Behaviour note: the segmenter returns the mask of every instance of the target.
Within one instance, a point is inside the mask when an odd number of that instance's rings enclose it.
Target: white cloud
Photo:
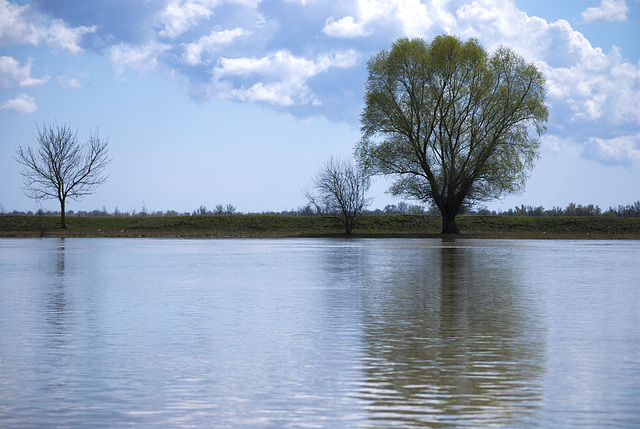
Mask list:
[[[229,44],[241,37],[246,36],[252,33],[241,28],[236,28],[232,30],[212,31],[210,35],[201,37],[198,41],[186,45],[184,56],[186,63],[190,65],[195,65],[203,63],[201,57],[203,52],[213,53],[220,46]]]
[[[640,163],[640,133],[634,135],[624,136],[607,139],[596,137],[589,138],[588,149],[599,159],[606,161],[620,163],[630,160]]]
[[[264,57],[258,58],[222,58],[218,67],[213,70],[215,86],[217,91],[224,91],[220,96],[248,101],[261,101],[276,105],[289,106],[296,104],[319,104],[320,102],[313,94],[307,85],[308,80],[320,73],[324,72],[333,67],[342,68],[352,67],[356,64],[357,54],[353,51],[341,52],[320,56],[313,60],[294,56],[290,52],[282,50]],[[233,86],[231,82],[235,77],[250,83],[246,85]]]
[[[627,18],[627,14],[629,10],[625,0],[601,0],[601,4],[597,7],[592,7],[583,11],[581,15],[585,22],[588,23],[596,21],[609,21],[613,22],[618,21],[625,21]]]
[[[19,94],[15,99],[11,99],[0,106],[0,110],[8,112],[16,113],[21,114],[29,114],[33,113],[37,110],[37,106],[35,102],[35,98],[31,96],[24,94]]]
[[[546,149],[552,152],[560,153],[561,152],[571,152],[577,155],[580,152],[577,149],[575,142],[571,141],[561,137],[555,134],[546,134],[541,137],[541,145],[543,149]]]
[[[424,36],[426,32],[430,30],[435,18],[439,17],[437,8],[431,8],[430,5],[424,4],[417,0],[403,0],[398,2],[397,7],[397,17],[403,24],[404,34],[409,37],[420,37]]]
[[[333,17],[327,18],[323,32],[331,37],[349,38],[365,36],[373,34],[374,28],[379,25],[388,25],[393,28],[399,28],[403,35],[410,37],[422,37],[430,30],[433,23],[441,18],[444,11],[440,0],[425,3],[418,0],[357,0],[357,16],[346,16],[337,20]]]
[[[359,15],[359,20],[365,24],[374,22],[378,19],[388,19],[395,18],[395,13],[399,3],[406,1],[413,1],[411,0],[357,0]]]
[[[38,45],[42,42],[53,48],[65,50],[75,54],[83,51],[80,45],[82,37],[86,34],[96,32],[96,26],[90,26],[69,27],[62,20],[55,20],[47,25],[46,18],[31,9],[30,5],[16,5],[5,0],[0,0],[0,46],[4,46],[24,44]]]
[[[328,18],[322,31],[326,34],[332,37],[345,38],[352,38],[370,35],[371,31],[366,30],[362,22],[356,22],[352,16],[348,16],[336,21],[335,21],[333,17]]]
[[[62,20],[53,21],[45,33],[46,44],[54,48],[63,49],[73,54],[75,54],[85,51],[81,48],[80,44],[82,37],[86,34],[93,33],[97,30],[95,26],[88,27],[86,26],[74,27],[76,28],[68,27]]]
[[[609,55],[605,55],[600,49],[596,48],[585,52],[583,58],[568,67],[552,67],[545,63],[540,64],[547,79],[549,101],[557,112],[562,114],[562,119],[571,122],[596,123],[618,126],[640,126],[640,105],[638,101],[640,94],[640,66],[623,61],[618,51],[614,50]]]
[[[170,45],[153,42],[139,47],[123,44],[112,46],[107,56],[117,74],[122,74],[127,67],[132,68],[141,72],[146,72],[154,69],[160,64],[159,57],[165,52],[171,49]]]
[[[200,20],[209,18],[213,13],[213,9],[218,3],[217,1],[187,0],[171,0],[163,12],[159,13],[159,18],[162,28],[159,33],[160,36],[173,38],[181,34],[200,21]]]
[[[66,89],[71,88],[81,88],[82,86],[82,82],[80,78],[68,78],[64,76],[60,76],[59,75],[58,80],[62,87]],[[85,73],[82,77],[85,77],[89,75]]]
[[[506,40],[521,37],[522,26],[527,25],[526,14],[518,10],[513,2],[502,0],[480,0],[470,3],[464,4],[454,11],[452,19],[447,23],[447,27],[455,34],[467,37],[481,37],[485,42],[496,43],[501,43]]]
[[[291,106],[298,103],[306,103],[317,104],[319,101],[310,94],[309,88],[304,85],[299,85],[293,82],[288,82],[278,81],[276,82],[258,82],[247,88],[245,87],[231,89],[228,94],[232,99],[237,99],[242,101],[265,102],[275,105],[286,106]]]
[[[38,44],[42,37],[42,33],[39,27],[39,20],[35,19],[30,10],[29,5],[22,6],[12,3],[7,0],[0,0],[0,46],[6,46],[16,44],[30,44],[34,45]]]
[[[3,56],[0,59],[0,89],[11,89],[28,87],[41,85],[47,82],[49,78],[47,77],[38,79],[31,76],[32,63],[30,59],[25,65],[21,65],[19,61],[11,57]]]
[[[224,3],[235,3],[250,8],[255,9],[261,0],[170,0],[165,9],[159,13],[157,18],[162,29],[158,33],[161,37],[174,38],[184,33],[204,20],[209,19],[214,13],[214,9]]]

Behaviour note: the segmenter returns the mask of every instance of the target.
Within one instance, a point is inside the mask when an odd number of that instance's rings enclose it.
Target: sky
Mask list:
[[[0,0],[0,211],[59,210],[58,201],[34,201],[23,195],[20,167],[14,158],[17,146],[34,146],[37,127],[47,123],[70,124],[82,143],[94,132],[109,140],[108,181],[84,200],[68,202],[68,210],[168,211],[191,212],[201,207],[232,204],[241,212],[289,211],[306,205],[303,192],[322,163],[330,156],[351,157],[359,138],[367,60],[401,37],[419,37],[429,41],[438,34],[452,34],[462,39],[477,38],[489,53],[505,45],[539,68],[546,78],[549,119],[538,159],[523,193],[487,203],[488,209],[503,210],[521,205],[566,207],[569,203],[598,205],[603,209],[640,200],[640,0],[346,0],[338,2],[323,0],[34,0],[30,1]],[[385,192],[390,182],[378,177],[371,189],[372,209],[399,202]]]

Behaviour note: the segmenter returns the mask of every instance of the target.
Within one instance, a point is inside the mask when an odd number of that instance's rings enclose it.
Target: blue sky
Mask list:
[[[488,51],[504,44],[538,65],[547,78],[550,118],[538,161],[524,193],[487,204],[491,209],[506,209],[520,204],[564,207],[571,202],[606,207],[640,201],[640,0],[421,0],[368,0],[335,2],[318,0],[102,0],[0,1],[0,210],[59,209],[55,200],[36,203],[22,194],[19,166],[12,157],[18,145],[34,145],[36,125],[46,122],[71,123],[83,141],[95,129],[110,140],[109,180],[92,195],[68,205],[70,210],[115,210],[192,211],[203,205],[232,204],[244,212],[280,211],[305,205],[302,192],[323,160],[331,155],[350,156],[359,137],[359,115],[362,109],[367,60],[401,36],[431,38],[442,33],[478,38]],[[384,192],[388,183],[379,178],[371,190],[374,209],[396,201]]]

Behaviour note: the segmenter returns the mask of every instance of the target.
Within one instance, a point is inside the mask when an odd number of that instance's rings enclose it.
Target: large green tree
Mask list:
[[[362,138],[355,151],[361,166],[371,174],[391,176],[394,180],[390,190],[392,194],[405,196],[435,204],[442,214],[442,233],[459,233],[454,219],[468,206],[522,190],[529,172],[538,156],[539,138],[546,130],[544,125],[548,117],[545,101],[545,80],[540,71],[508,48],[500,47],[491,55],[474,39],[464,41],[452,36],[440,35],[429,44],[421,39],[401,39],[395,42],[390,51],[383,50],[368,61],[368,77],[366,85],[365,107],[361,116]]]

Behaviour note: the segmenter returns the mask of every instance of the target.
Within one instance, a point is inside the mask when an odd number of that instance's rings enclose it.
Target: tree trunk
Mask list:
[[[455,218],[458,212],[453,210],[448,210],[444,209],[446,210],[441,210],[442,220],[442,234],[459,234],[459,231],[455,222]]]
[[[61,228],[64,229],[68,229],[68,226],[66,220],[66,212],[65,201],[64,199],[60,199],[61,211]]]
[[[353,223],[354,223],[352,219],[351,220],[347,214],[345,217],[344,225],[345,227],[345,233],[346,235],[350,235],[353,229]]]

